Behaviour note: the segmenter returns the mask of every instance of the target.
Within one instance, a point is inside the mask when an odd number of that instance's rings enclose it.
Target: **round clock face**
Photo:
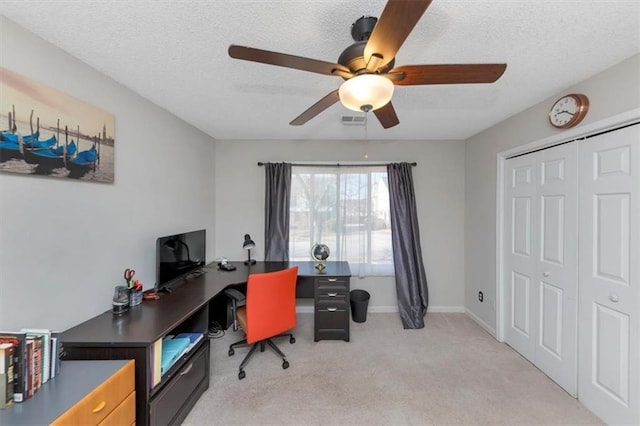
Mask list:
[[[569,128],[574,126],[580,122],[584,117],[588,109],[588,100],[585,95],[571,94],[558,99],[554,104],[549,113],[549,121],[554,127],[561,128]]]

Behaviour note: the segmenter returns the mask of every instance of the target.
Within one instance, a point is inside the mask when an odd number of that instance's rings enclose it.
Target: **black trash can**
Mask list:
[[[366,321],[367,311],[370,295],[367,291],[359,289],[350,291],[350,302],[352,317],[353,321],[361,323]]]

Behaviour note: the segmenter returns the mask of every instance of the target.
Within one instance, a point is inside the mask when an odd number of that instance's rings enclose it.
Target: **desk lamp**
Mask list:
[[[243,263],[246,265],[252,265],[256,264],[256,260],[255,259],[251,259],[251,249],[255,248],[255,243],[251,238],[249,234],[245,234],[244,237],[243,249],[246,249],[248,252],[248,259]]]

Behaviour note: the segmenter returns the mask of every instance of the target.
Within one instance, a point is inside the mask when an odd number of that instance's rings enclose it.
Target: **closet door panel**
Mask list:
[[[540,151],[535,154],[538,171],[538,182],[537,191],[539,224],[538,235],[539,240],[536,269],[538,323],[534,359],[537,366],[573,396],[577,395],[577,237],[578,230],[577,211],[578,198],[577,193],[577,143],[573,142]]]
[[[579,293],[580,311],[580,335],[579,396],[584,404],[607,423],[640,424],[640,300],[639,279],[640,249],[640,126],[636,125],[591,138],[580,144],[580,289]]]
[[[533,361],[535,335],[532,332],[532,327],[535,323],[532,298],[534,289],[536,248],[535,243],[536,216],[535,197],[535,165],[533,157],[525,156],[507,160],[505,164],[505,230],[504,234],[506,251],[504,260],[505,294],[505,342],[531,361]]]

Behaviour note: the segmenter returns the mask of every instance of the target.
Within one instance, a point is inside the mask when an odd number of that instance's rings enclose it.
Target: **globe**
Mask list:
[[[319,270],[325,269],[324,261],[329,257],[330,251],[328,246],[324,244],[317,243],[312,246],[311,253],[312,257],[317,263],[315,267]]]

